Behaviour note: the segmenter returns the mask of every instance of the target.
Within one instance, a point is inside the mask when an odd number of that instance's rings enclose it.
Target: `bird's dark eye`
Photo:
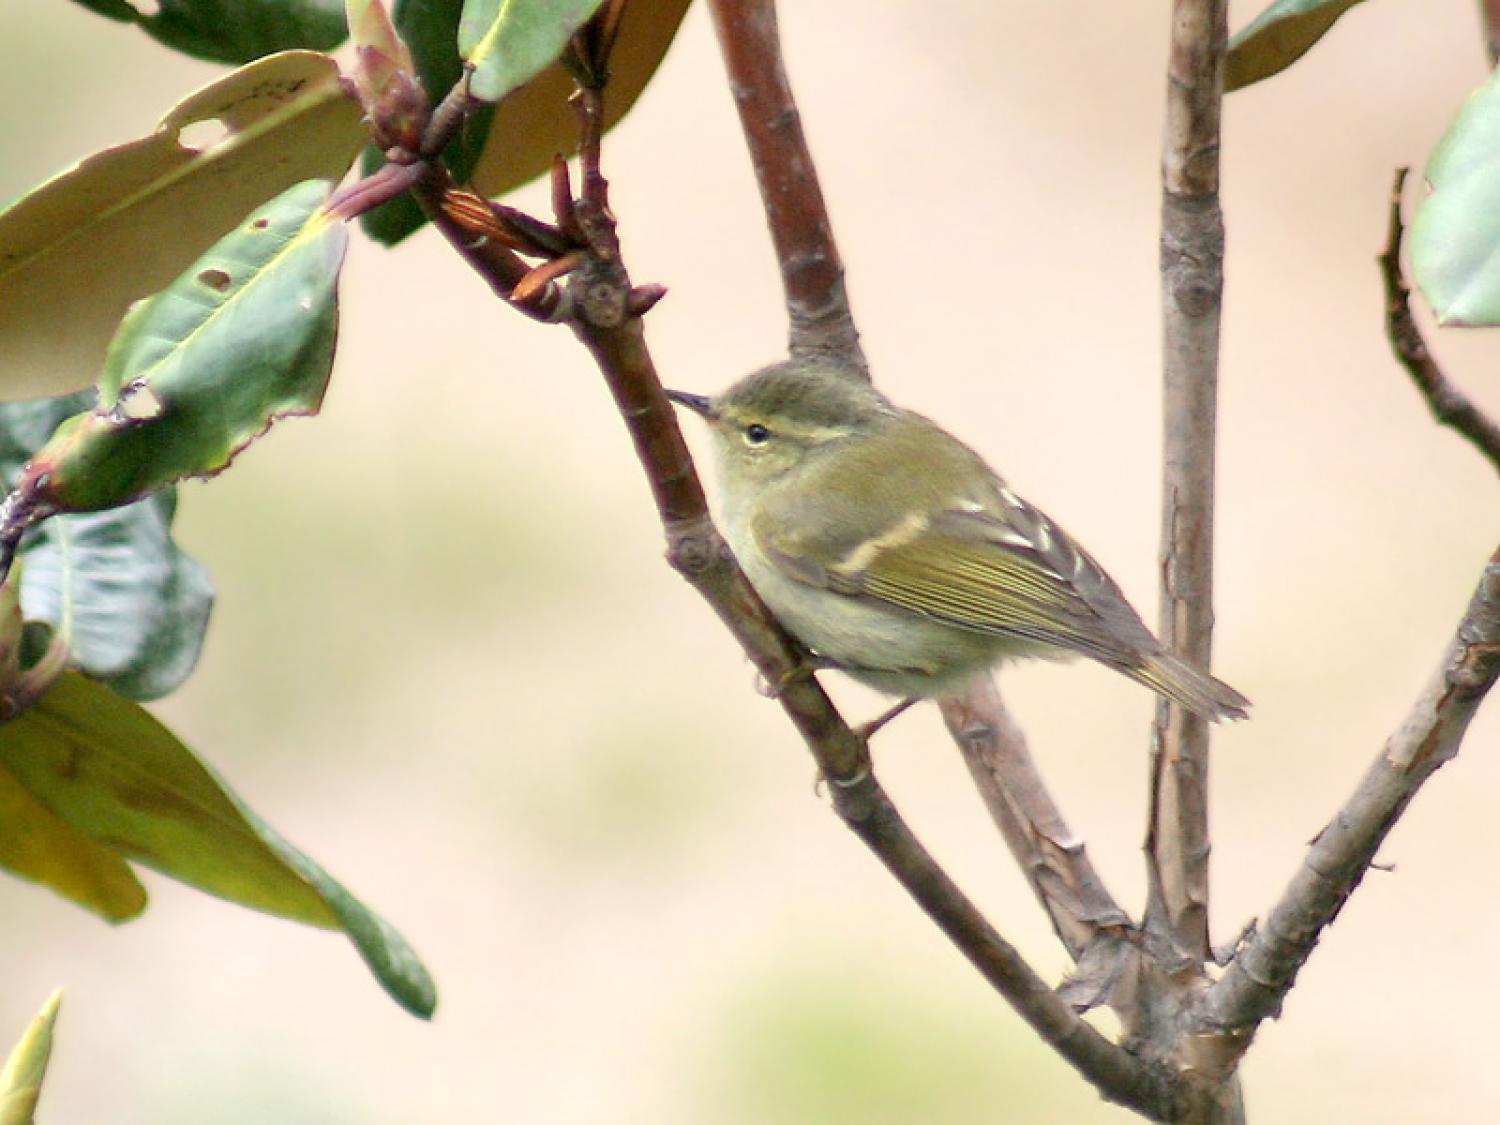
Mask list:
[[[762,444],[770,438],[770,432],[766,426],[754,422],[745,428],[744,435],[747,442],[757,445]]]

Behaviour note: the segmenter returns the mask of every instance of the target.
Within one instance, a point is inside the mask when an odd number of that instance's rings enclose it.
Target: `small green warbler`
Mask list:
[[[1090,656],[1209,720],[1245,717],[1248,701],[1231,687],[1167,654],[1099,564],[1050,518],[1021,498],[975,452],[925,417],[894,405],[867,382],[827,366],[795,362],[766,366],[714,398],[668,390],[669,398],[701,415],[710,424],[721,470],[726,535],[748,579],[785,627],[813,651],[823,666],[839,669],[880,690],[912,699],[942,695],[1005,659],[1017,656]]]

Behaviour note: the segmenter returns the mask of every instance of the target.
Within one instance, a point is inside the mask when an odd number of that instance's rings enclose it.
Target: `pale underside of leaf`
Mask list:
[[[15,399],[72,392],[96,381],[115,327],[131,303],[162,288],[256,205],[306,178],[340,179],[366,138],[357,104],[340,89],[337,65],[325,55],[297,50],[259,60],[196,92],[167,114],[152,135],[100,152],[29,194],[0,216],[0,398]],[[221,141],[201,151],[184,147],[179,138],[184,126],[218,120],[228,131]]]
[[[1474,327],[1500,325],[1500,76],[1499,72],[1467,100],[1431,156],[1426,172],[1430,192],[1418,201],[1411,232],[1410,251],[1414,277],[1442,325]]]

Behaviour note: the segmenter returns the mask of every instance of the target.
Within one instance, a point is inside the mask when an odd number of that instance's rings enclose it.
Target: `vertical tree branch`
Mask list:
[[[789,320],[789,355],[795,359],[823,358],[868,374],[844,286],[842,263],[835,244],[821,190],[783,64],[774,0],[710,0],[710,8],[760,191],[783,281]]]
[[[1226,0],[1173,0],[1163,170],[1162,238],[1164,431],[1161,640],[1171,650],[1199,668],[1209,668],[1212,630],[1212,533],[1217,367],[1222,286],[1223,224],[1218,195],[1220,110],[1226,40]],[[1201,962],[1210,958],[1208,924],[1207,722],[1177,706],[1159,700],[1152,741],[1150,821],[1146,843],[1150,878],[1147,923]]]

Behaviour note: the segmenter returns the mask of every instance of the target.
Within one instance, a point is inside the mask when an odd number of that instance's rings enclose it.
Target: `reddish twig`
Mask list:
[[[1401,206],[1404,185],[1408,170],[1400,167],[1396,173],[1391,198],[1386,249],[1378,258],[1384,283],[1386,299],[1386,332],[1396,358],[1408,372],[1438,422],[1457,431],[1480,451],[1496,470],[1500,472],[1500,428],[1449,380],[1433,358],[1414,320],[1410,304],[1410,288],[1405,280],[1399,260],[1404,233]]]
[[[475,197],[458,189],[444,166],[436,162],[426,165],[427,172],[410,190],[427,217],[471,267],[486,281],[498,296],[509,300],[515,288],[532,269],[514,251],[492,236],[493,215],[486,209],[466,211],[466,204]],[[554,283],[541,291],[532,301],[514,305],[529,316],[544,321],[562,319],[566,314],[561,290]]]
[[[330,214],[343,221],[351,221],[361,215],[410,191],[427,172],[425,165],[419,163],[387,163],[370,175],[334,192],[325,207]]]

